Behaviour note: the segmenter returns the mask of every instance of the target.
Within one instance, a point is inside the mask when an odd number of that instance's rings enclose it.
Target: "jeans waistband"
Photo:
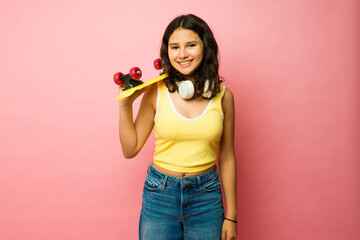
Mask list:
[[[216,166],[207,172],[198,176],[191,177],[187,177],[179,178],[170,176],[160,172],[153,167],[151,162],[148,169],[148,174],[152,177],[158,180],[164,184],[165,185],[178,186],[185,187],[198,187],[207,183],[218,177],[218,173],[217,168]]]

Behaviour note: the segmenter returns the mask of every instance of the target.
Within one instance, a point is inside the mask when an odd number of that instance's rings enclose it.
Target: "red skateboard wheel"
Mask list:
[[[132,67],[134,68],[131,68],[129,73],[131,78],[135,80],[140,80],[140,79],[142,75],[142,70],[141,72],[140,68],[136,67]]]
[[[123,73],[119,72],[117,73],[115,73],[113,77],[114,81],[117,85],[119,85],[123,83],[126,83],[120,79],[120,76],[125,75]]]
[[[155,69],[160,70],[163,68],[161,64],[161,59],[159,58],[155,60],[154,61],[153,66],[154,64]]]

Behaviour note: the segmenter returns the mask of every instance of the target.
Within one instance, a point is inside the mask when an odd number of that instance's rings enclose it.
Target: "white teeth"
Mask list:
[[[179,64],[184,65],[190,63],[190,61],[185,61],[187,62],[179,62]]]

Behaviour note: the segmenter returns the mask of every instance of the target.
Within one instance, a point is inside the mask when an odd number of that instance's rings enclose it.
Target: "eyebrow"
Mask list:
[[[193,40],[195,41],[186,42],[186,44],[198,43],[198,41],[197,41]],[[180,45],[177,43],[169,43],[169,45]]]

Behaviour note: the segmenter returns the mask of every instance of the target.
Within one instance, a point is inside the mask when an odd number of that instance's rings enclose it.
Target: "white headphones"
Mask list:
[[[194,87],[193,83],[189,80],[186,80],[182,81],[176,81],[178,88],[179,95],[184,99],[191,99],[194,95]],[[202,95],[202,96],[206,98],[210,98],[212,94],[210,87],[210,81],[207,79],[205,82],[204,91]],[[214,86],[214,82],[212,82],[212,89]]]
[[[178,92],[180,96],[184,99],[191,99],[193,97],[194,93],[194,87],[193,83],[189,80],[185,80],[183,81],[176,81],[177,86],[178,88]]]

